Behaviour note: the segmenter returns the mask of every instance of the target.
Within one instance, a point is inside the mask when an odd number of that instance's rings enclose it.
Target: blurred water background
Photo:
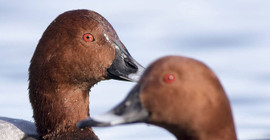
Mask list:
[[[90,0],[66,1],[62,0],[56,1],[52,0],[34,1],[29,0],[19,1],[0,0],[0,116],[19,118],[32,121],[32,110],[28,98],[28,68],[31,57],[42,34],[51,21],[64,11],[76,9],[90,9],[96,11],[102,15],[113,25],[121,40],[126,46],[137,61],[146,66],[158,58],[167,55],[183,55],[198,59],[204,62],[214,70],[219,77],[229,97],[232,106],[239,139],[270,139],[270,0],[228,0],[224,1],[176,0],[159,1],[153,0],[146,0],[126,1],[122,0],[108,1],[102,0],[98,1]],[[165,130],[151,125],[141,124],[136,124],[106,128],[94,128],[96,134],[103,140],[115,139],[122,140],[171,140],[176,139]],[[134,83],[109,80],[100,83],[92,89],[90,101],[91,115],[95,116],[107,111],[121,101],[132,87]]]

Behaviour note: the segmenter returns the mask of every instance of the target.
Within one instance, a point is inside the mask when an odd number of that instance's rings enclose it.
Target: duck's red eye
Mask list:
[[[163,79],[165,81],[163,82],[170,83],[174,82],[175,78],[176,77],[172,74],[166,74]]]
[[[83,40],[87,42],[93,42],[94,40],[94,39],[93,35],[89,33],[85,33],[83,36]]]

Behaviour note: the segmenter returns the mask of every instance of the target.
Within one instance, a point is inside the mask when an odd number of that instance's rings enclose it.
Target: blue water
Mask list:
[[[0,0],[0,116],[21,118],[32,121],[32,110],[28,98],[27,82],[28,74],[27,69],[35,47],[43,32],[49,24],[56,16],[65,11],[75,9],[91,9],[97,11],[109,20],[130,52],[142,65],[146,66],[159,57],[172,54],[193,57],[204,62],[214,70],[220,79],[229,97],[232,106],[239,139],[249,139],[270,138],[270,15],[270,0],[259,0],[255,1],[249,0],[206,1],[192,0],[187,1],[169,0],[163,2],[152,0],[147,1],[142,0],[130,1],[116,0],[112,2],[104,1],[82,0],[71,2],[62,0],[58,1],[47,0],[39,2],[27,0],[23,1],[8,1]],[[94,128],[97,135],[102,139],[136,140],[141,139],[165,140],[176,139],[165,130],[151,125],[141,124],[104,128]],[[134,84],[120,81],[106,81],[100,83],[93,88],[91,94],[91,115],[95,116],[106,111],[123,99]]]

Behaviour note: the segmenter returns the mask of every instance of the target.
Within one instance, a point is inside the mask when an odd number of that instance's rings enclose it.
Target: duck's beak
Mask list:
[[[114,60],[112,64],[107,70],[107,78],[110,79],[122,80],[129,81],[133,81],[137,82],[142,74],[144,70],[144,66],[143,68],[138,62],[136,62],[128,52],[123,44],[117,41],[114,41],[113,43],[115,47],[115,56]]]
[[[83,128],[91,126],[111,126],[115,125],[132,123],[139,122],[145,122],[149,116],[149,112],[143,107],[140,101],[139,94],[139,89],[140,89],[138,85],[136,85],[126,98],[126,99],[113,109],[110,111],[102,115],[97,116],[94,118],[90,118],[79,122],[77,125],[78,128]]]

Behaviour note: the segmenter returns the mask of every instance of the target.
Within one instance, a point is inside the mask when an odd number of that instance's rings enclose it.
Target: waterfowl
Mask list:
[[[144,68],[132,58],[130,54],[118,37],[114,29],[106,19],[96,12],[87,10],[72,10],[64,13],[60,15],[47,27],[40,40],[33,55],[29,69],[29,97],[33,110],[33,115],[37,132],[40,139],[84,139],[94,140],[98,139],[90,127],[80,130],[76,128],[76,123],[81,120],[85,119],[89,117],[89,89],[101,80],[112,79],[130,81],[138,81],[141,74]]]
[[[114,125],[141,122],[152,124],[165,128],[175,136],[178,140],[236,140],[236,133],[231,109],[229,101],[221,84],[213,71],[201,62],[190,58],[178,56],[168,56],[160,59],[151,64],[145,71],[138,83],[131,91],[128,95],[125,100],[109,112],[91,119],[91,118],[78,123],[78,128],[83,128],[87,126],[110,126]]]

